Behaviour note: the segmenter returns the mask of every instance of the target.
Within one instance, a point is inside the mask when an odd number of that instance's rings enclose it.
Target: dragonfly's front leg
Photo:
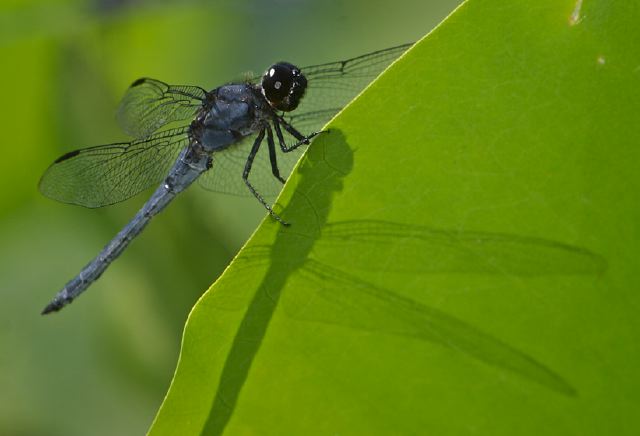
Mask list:
[[[286,153],[294,150],[303,145],[309,144],[311,139],[321,133],[325,133],[326,131],[314,132],[307,136],[304,135],[283,119],[279,118],[273,121],[274,126],[281,150]],[[284,127],[286,131],[296,138],[299,141],[294,144],[288,146],[285,141],[280,125],[280,123]]]
[[[277,179],[283,184],[287,181],[280,176],[279,168],[278,168],[276,152],[274,139],[272,129],[268,123],[265,128],[267,133],[267,137],[269,156],[273,175]]]

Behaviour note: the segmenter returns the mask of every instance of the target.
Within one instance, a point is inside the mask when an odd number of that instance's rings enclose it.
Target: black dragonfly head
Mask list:
[[[287,112],[296,109],[304,95],[307,85],[307,80],[298,67],[286,62],[280,62],[269,67],[262,77],[261,84],[262,92],[270,105],[275,109]]]

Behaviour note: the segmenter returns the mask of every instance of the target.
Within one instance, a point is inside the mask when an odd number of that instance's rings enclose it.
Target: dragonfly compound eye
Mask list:
[[[284,62],[280,62],[271,66],[263,75],[261,85],[263,94],[269,103],[274,109],[284,111],[292,111],[297,107],[306,90],[307,82],[305,77],[298,68],[289,63]]]

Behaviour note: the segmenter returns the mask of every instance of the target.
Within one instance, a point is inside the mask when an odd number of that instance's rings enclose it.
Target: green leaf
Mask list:
[[[638,259],[640,99],[640,10],[636,4],[589,0],[496,1],[470,0],[396,63],[330,124],[330,133],[316,139],[278,200],[291,227],[285,228],[267,218],[228,269],[192,310],[185,330],[181,356],[172,384],[150,434],[512,434],[637,434],[638,382]]]

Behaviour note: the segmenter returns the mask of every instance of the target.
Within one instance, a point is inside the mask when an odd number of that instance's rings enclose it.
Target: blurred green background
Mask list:
[[[176,200],[82,298],[59,314],[42,318],[38,313],[51,297],[131,218],[144,201],[147,193],[119,205],[95,211],[59,204],[42,197],[37,190],[38,177],[57,156],[78,147],[124,140],[114,120],[117,103],[131,81],[144,75],[175,84],[197,84],[209,90],[248,71],[260,72],[274,61],[285,60],[301,65],[333,61],[421,38],[459,4],[459,0],[342,1],[282,0],[205,1],[81,0],[39,1],[4,0],[0,5],[0,36],[2,99],[0,110],[3,133],[0,178],[0,435],[136,435],[145,433],[168,387],[178,355],[183,324],[194,302],[214,281],[266,213],[254,199],[216,195],[194,186]]]

